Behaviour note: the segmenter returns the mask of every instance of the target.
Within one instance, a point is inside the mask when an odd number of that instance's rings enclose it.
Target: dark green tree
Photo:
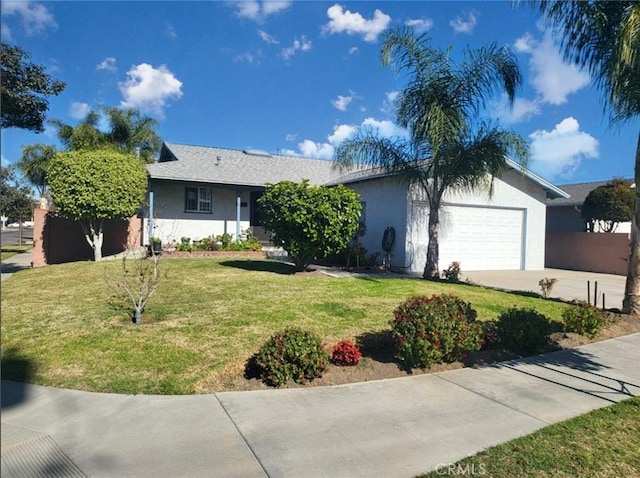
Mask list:
[[[57,210],[64,217],[71,220],[79,221],[83,229],[86,240],[94,250],[95,261],[102,260],[103,226],[105,220],[129,218],[136,213],[143,203],[147,187],[147,174],[144,165],[131,154],[125,154],[109,149],[92,151],[73,151],[57,153],[50,163],[47,178]]]
[[[22,244],[22,223],[32,217],[35,204],[28,186],[21,184],[16,178],[14,171],[8,168],[0,166],[0,213],[7,217],[16,219],[20,222],[19,239],[19,243]]]
[[[41,133],[49,105],[47,97],[60,94],[66,86],[63,82],[55,79],[46,73],[45,68],[39,65],[29,62],[29,54],[19,47],[0,43],[1,71],[1,128],[15,127]]]
[[[432,48],[427,36],[415,36],[411,29],[385,31],[381,54],[382,66],[392,65],[407,75],[408,83],[401,92],[396,103],[396,122],[409,131],[409,138],[386,139],[369,130],[360,131],[356,136],[342,143],[335,151],[336,164],[344,169],[360,165],[378,168],[420,189],[425,195],[429,205],[427,257],[423,275],[426,279],[439,277],[439,214],[444,193],[454,190],[474,190],[488,185],[490,193],[493,178],[505,170],[509,153],[523,164],[528,160],[528,145],[519,135],[478,119],[478,115],[491,95],[505,90],[511,103],[521,80],[520,70],[512,52],[505,47],[494,44],[478,49],[466,49],[462,63],[455,63],[450,53]]]
[[[611,123],[616,124],[632,121],[637,126],[637,119],[640,114],[640,2],[636,0],[605,1],[559,0],[539,0],[527,2],[542,13],[548,27],[555,29],[563,36],[561,46],[565,58],[588,70],[601,93],[605,109],[609,111]],[[627,278],[622,311],[640,315],[640,188],[636,187],[634,204]],[[639,131],[635,160],[634,184],[640,185],[640,135]]]
[[[259,204],[265,228],[272,232],[274,244],[283,246],[299,270],[306,270],[314,259],[341,252],[346,248],[358,228],[362,207],[357,193],[341,185],[336,187],[312,186],[306,180],[301,183],[286,181],[268,185],[264,194],[259,200]]]
[[[596,188],[589,193],[583,204],[581,213],[583,218],[586,222],[590,231],[614,232],[620,222],[628,222],[632,220],[635,194],[634,190],[630,186],[629,182],[622,179],[613,179],[610,183]]]

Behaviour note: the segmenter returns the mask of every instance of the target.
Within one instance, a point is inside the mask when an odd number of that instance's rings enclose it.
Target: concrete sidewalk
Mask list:
[[[640,369],[637,363],[640,333],[559,352],[477,368],[339,386],[245,392],[231,392],[192,396],[132,396],[74,391],[2,381],[2,476],[185,477],[411,477],[544,427],[640,394]]]
[[[32,267],[32,251],[30,250],[23,253],[17,254],[7,259],[3,260],[0,264],[0,280],[3,281],[10,277],[12,274],[21,270],[28,269]]]

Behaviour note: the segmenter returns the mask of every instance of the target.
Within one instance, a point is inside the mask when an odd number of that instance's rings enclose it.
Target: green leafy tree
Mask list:
[[[63,91],[66,85],[62,82],[53,78],[46,73],[45,68],[39,65],[29,62],[29,54],[19,47],[0,43],[1,72],[1,128],[15,127],[36,132],[42,132],[46,113],[49,106],[47,97],[51,95],[58,95]]]
[[[160,151],[162,142],[155,130],[159,124],[155,119],[142,115],[138,109],[132,108],[124,108],[102,107],[100,111],[91,111],[75,127],[58,120],[50,121],[57,128],[57,136],[67,150],[82,150],[111,148],[124,153],[136,153],[144,163],[152,163]],[[104,115],[109,125],[106,131],[101,130],[99,126]]]
[[[273,235],[273,244],[282,245],[300,270],[306,270],[314,259],[343,251],[348,245],[359,226],[361,207],[358,194],[342,185],[336,187],[312,186],[306,180],[300,183],[288,181],[268,185],[264,194],[259,200],[264,225]]]
[[[590,231],[594,231],[596,224],[600,225],[598,229],[604,232],[614,232],[619,222],[627,222],[632,221],[635,193],[627,181],[620,179],[614,179],[609,183],[594,189],[588,195],[583,204],[581,213],[583,219],[588,223]]]
[[[562,36],[561,46],[565,58],[588,70],[601,93],[605,109],[609,111],[611,124],[620,124],[630,121],[637,125],[637,119],[640,114],[640,3],[636,0],[617,1],[546,0],[527,2],[543,14],[548,27],[556,29]],[[634,204],[627,278],[622,311],[640,315],[640,188],[636,187]],[[635,160],[635,184],[640,186],[640,135],[639,131]]]
[[[396,104],[396,121],[409,131],[409,138],[382,138],[370,130],[363,130],[336,148],[335,159],[338,167],[347,168],[362,165],[378,168],[420,189],[427,198],[429,206],[427,256],[423,276],[427,278],[439,277],[439,214],[444,194],[452,190],[473,190],[488,186],[490,194],[493,179],[506,169],[508,154],[525,164],[528,158],[528,147],[526,141],[518,135],[477,118],[487,99],[497,92],[505,91],[511,104],[522,78],[514,54],[507,48],[494,44],[478,49],[465,49],[463,61],[455,63],[450,53],[432,48],[427,36],[415,36],[411,29],[385,31],[381,55],[382,66],[393,65],[407,76],[408,82],[398,97]]]
[[[147,187],[147,174],[144,165],[131,154],[125,154],[110,150],[98,150],[96,151],[70,151],[56,154],[50,164],[47,176],[54,202],[60,214],[67,219],[79,221],[82,226],[86,240],[94,250],[95,261],[102,260],[103,226],[105,220],[128,218],[135,214],[143,203]]]
[[[19,237],[19,243],[22,244],[22,223],[32,217],[35,204],[28,186],[22,185],[16,178],[14,173],[11,169],[0,166],[0,212],[5,216],[16,219],[20,222]]]

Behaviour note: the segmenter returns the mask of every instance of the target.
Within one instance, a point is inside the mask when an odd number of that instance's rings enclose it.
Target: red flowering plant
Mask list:
[[[362,356],[361,352],[357,345],[345,340],[338,343],[333,348],[331,360],[335,365],[344,366],[352,366],[357,364]]]
[[[482,344],[483,335],[481,325],[476,320],[477,314],[470,304],[455,296],[443,294],[430,297],[422,296],[410,297],[396,308],[391,325],[396,348],[396,357],[408,367],[426,368],[437,362],[459,360],[465,352],[479,350]]]

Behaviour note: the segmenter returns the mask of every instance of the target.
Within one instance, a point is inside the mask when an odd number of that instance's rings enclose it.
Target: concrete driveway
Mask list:
[[[463,272],[462,279],[467,280],[480,285],[514,291],[531,291],[540,293],[539,281],[544,278],[555,278],[559,280],[554,286],[549,296],[566,300],[576,299],[586,301],[588,297],[587,292],[588,282],[590,282],[590,289],[591,303],[593,303],[594,289],[597,281],[597,305],[601,308],[604,294],[605,308],[616,308],[621,309],[625,286],[626,276],[577,271],[553,269],[545,269],[538,271],[475,271]]]

